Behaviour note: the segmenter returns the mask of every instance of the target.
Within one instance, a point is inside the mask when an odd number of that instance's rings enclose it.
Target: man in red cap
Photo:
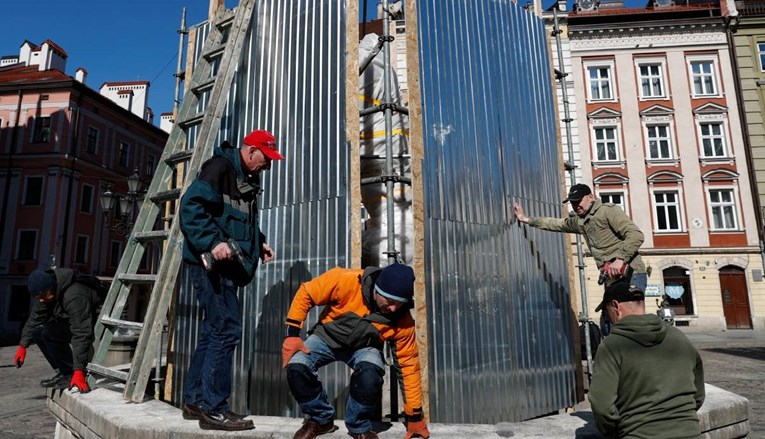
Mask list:
[[[219,430],[245,430],[254,428],[252,421],[230,411],[228,401],[231,391],[232,355],[241,338],[242,327],[239,301],[236,294],[238,287],[247,286],[252,280],[260,258],[265,264],[276,257],[259,227],[258,220],[257,195],[260,191],[260,173],[270,169],[272,160],[285,159],[277,150],[274,137],[269,131],[255,130],[247,135],[238,149],[226,142],[216,149],[213,157],[203,164],[196,180],[189,186],[180,203],[181,228],[184,235],[184,265],[204,316],[196,350],[192,356],[184,387],[183,418],[198,421],[201,428]]]

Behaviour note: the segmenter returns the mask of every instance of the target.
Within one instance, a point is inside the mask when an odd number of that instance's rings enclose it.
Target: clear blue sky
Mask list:
[[[63,48],[69,54],[66,73],[73,76],[77,67],[84,67],[88,72],[87,85],[96,90],[105,82],[143,80],[150,81],[149,104],[155,114],[155,124],[159,125],[159,114],[172,110],[175,82],[173,75],[177,66],[178,34],[183,6],[187,8],[187,25],[194,25],[206,20],[209,0],[130,0],[126,1],[106,0],[3,0],[0,30],[0,56],[16,55],[24,39],[39,44],[48,38]],[[366,0],[368,4],[368,15],[375,15],[377,0]],[[642,6],[646,1],[627,0],[627,6]],[[230,8],[238,4],[238,0],[226,0],[226,6]],[[550,4],[551,0],[544,0],[544,4]]]

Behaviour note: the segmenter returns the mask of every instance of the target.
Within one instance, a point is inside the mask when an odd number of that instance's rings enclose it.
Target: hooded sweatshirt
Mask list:
[[[696,350],[683,333],[675,327],[664,325],[656,314],[626,316],[613,326],[612,332],[598,347],[589,397],[597,428],[606,438],[635,438],[668,439],[697,438],[701,435],[696,412],[702,405],[705,396],[702,360]]]

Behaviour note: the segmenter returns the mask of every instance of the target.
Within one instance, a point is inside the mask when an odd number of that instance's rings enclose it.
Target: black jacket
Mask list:
[[[80,275],[72,269],[58,268],[53,270],[57,280],[57,287],[54,301],[47,303],[35,302],[32,312],[23,329],[20,344],[21,346],[28,347],[33,343],[32,334],[32,329],[46,323],[55,321],[61,323],[68,321],[72,337],[71,341],[73,357],[73,368],[77,370],[84,370],[90,359],[91,349],[94,339],[94,324],[97,317],[96,311],[100,301],[98,291],[81,282],[77,282],[76,277]]]

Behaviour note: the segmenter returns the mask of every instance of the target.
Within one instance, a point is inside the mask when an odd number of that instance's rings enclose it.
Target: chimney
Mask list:
[[[83,84],[85,84],[88,73],[83,67],[79,67],[76,71],[75,75],[75,79]]]

